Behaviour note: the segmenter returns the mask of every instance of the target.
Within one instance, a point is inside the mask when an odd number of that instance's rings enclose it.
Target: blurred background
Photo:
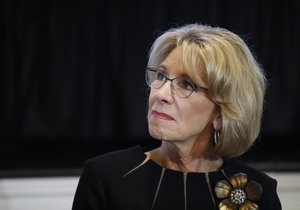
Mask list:
[[[300,171],[300,155],[298,148],[300,121],[300,83],[300,40],[300,2],[296,0],[251,0],[187,0],[183,1],[173,0],[130,1],[112,0],[108,1],[94,0],[81,1],[77,0],[5,0],[0,3],[0,48],[1,52],[0,65],[0,173],[1,179],[23,178],[79,177],[83,163],[86,159],[109,151],[128,147],[135,144],[154,145],[159,143],[149,137],[146,123],[147,88],[144,81],[144,73],[149,49],[155,38],[168,28],[189,23],[202,23],[226,28],[241,36],[249,46],[265,70],[269,83],[261,133],[256,144],[243,158],[256,167],[270,173],[288,173]]]

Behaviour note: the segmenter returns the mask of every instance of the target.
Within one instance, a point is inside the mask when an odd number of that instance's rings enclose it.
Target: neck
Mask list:
[[[168,142],[163,142],[160,148],[158,148],[149,152],[151,159],[163,167],[175,170],[186,172],[206,172],[215,171],[219,169],[223,162],[222,159],[216,156],[208,155],[205,152],[207,148],[200,145],[194,145],[194,147],[190,147],[176,144]]]

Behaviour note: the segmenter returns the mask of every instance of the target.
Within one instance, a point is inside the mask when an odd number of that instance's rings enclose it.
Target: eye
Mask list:
[[[167,76],[163,75],[165,74],[159,71],[157,71],[156,79],[160,81],[164,81],[166,77]]]
[[[177,83],[178,87],[182,88],[186,90],[193,90],[195,87],[195,85],[191,82],[188,80],[181,78],[177,78],[176,81],[177,79]]]

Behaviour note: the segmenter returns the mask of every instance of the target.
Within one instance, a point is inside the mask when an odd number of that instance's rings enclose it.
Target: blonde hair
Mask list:
[[[191,24],[180,27],[170,29],[156,39],[151,48],[149,54],[148,67],[158,67],[173,49],[180,46],[182,49],[182,58],[187,75],[198,85],[201,78],[205,77],[205,81],[212,99],[219,107],[221,112],[222,122],[219,139],[213,149],[216,154],[225,157],[231,157],[238,156],[246,152],[251,146],[257,137],[260,131],[261,121],[263,110],[264,97],[266,86],[266,80],[262,69],[246,44],[239,36],[230,31],[223,28],[197,24]],[[205,76],[199,73],[205,69]]]

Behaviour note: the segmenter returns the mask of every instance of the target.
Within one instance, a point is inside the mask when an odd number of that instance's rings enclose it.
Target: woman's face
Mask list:
[[[194,91],[188,98],[181,98],[172,90],[170,81],[166,81],[162,87],[158,89],[151,88],[149,99],[148,120],[148,128],[151,136],[157,139],[175,142],[179,142],[188,141],[193,142],[202,139],[208,142],[211,137],[213,130],[213,121],[217,119],[218,115],[216,105],[208,98],[205,90]],[[186,76],[181,57],[181,50],[179,46],[173,50],[166,58],[158,68],[162,69],[170,79],[181,76]],[[204,82],[200,85],[204,86]]]

